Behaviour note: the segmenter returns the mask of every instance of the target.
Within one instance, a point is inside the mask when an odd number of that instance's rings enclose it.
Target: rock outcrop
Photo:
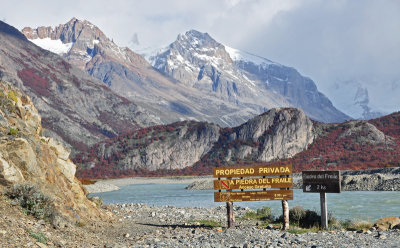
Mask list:
[[[249,145],[250,146],[242,145],[238,148],[231,148],[227,150],[230,156],[225,157],[229,160],[244,159],[247,157],[251,157],[253,161],[260,161],[269,162],[267,161],[289,158],[306,149],[308,145],[313,142],[315,135],[313,131],[313,124],[309,118],[300,109],[290,109],[276,108],[269,111],[252,119],[240,126],[234,129],[233,133],[229,135],[229,142],[234,142],[238,140],[245,141],[251,141],[259,145],[255,146]]]
[[[2,81],[0,83],[0,186],[1,192],[6,186],[10,186],[18,183],[35,185],[39,187],[41,192],[51,198],[58,215],[74,223],[85,220],[101,218],[104,214],[98,209],[95,204],[87,199],[84,191],[79,181],[75,178],[76,166],[69,158],[69,153],[63,146],[53,139],[42,136],[41,118],[29,97],[22,94],[14,87]],[[52,220],[56,223],[60,224],[60,218]]]
[[[134,171],[143,170],[151,171],[184,169],[191,166],[200,161],[216,166],[215,162],[221,163],[227,163],[240,160],[266,162],[271,160],[288,158],[305,149],[314,140],[313,123],[300,109],[280,108],[269,111],[248,121],[239,127],[222,129],[217,125],[201,122],[187,121],[174,123],[166,126],[159,126],[143,129],[114,139],[110,141],[97,144],[91,154],[81,154],[77,156],[76,161],[84,166],[84,170],[80,172],[82,177],[103,177],[110,173],[110,164],[114,164],[113,171],[122,171],[128,174]],[[194,170],[193,173],[205,173],[198,171]]]
[[[118,157],[117,153],[122,156],[117,161],[113,161],[117,168],[123,170],[132,170],[143,169],[152,171],[162,169],[166,170],[182,169],[192,165],[193,161],[197,161],[210,151],[214,143],[218,140],[219,136],[220,127],[214,124],[192,122],[186,121],[173,124],[162,130],[156,130],[157,127],[149,128],[141,133],[136,133],[132,135],[128,135],[123,139],[116,140],[116,143],[101,143],[96,146],[96,156],[103,158],[105,160],[112,158]]]

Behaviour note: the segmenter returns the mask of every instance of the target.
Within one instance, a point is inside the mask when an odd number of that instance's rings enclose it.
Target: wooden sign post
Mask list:
[[[228,229],[234,226],[233,202],[250,201],[259,201],[280,200],[284,201],[289,200],[293,200],[292,182],[292,166],[290,165],[275,166],[259,165],[260,166],[248,167],[236,167],[214,168],[213,171],[213,176],[219,180],[214,180],[214,190],[218,190],[218,192],[214,192],[214,202],[227,202],[227,209]]]
[[[326,193],[341,193],[341,182],[340,171],[302,171],[303,187],[303,193],[320,193],[321,217],[321,229],[327,229],[328,227],[327,205],[326,198]]]

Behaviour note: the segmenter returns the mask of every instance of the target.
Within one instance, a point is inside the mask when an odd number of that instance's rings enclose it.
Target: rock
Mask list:
[[[38,242],[36,242],[36,245],[41,248],[48,248],[48,246],[42,243]]]
[[[96,219],[104,217],[102,212],[91,202],[87,199],[84,191],[79,182],[75,177],[75,170],[76,166],[68,159],[68,153],[60,144],[52,143],[51,138],[49,143],[49,139],[40,136],[42,131],[41,118],[37,110],[30,99],[22,93],[16,88],[5,82],[0,82],[0,97],[2,101],[11,100],[3,97],[12,94],[14,99],[12,104],[24,110],[17,115],[4,109],[7,105],[0,105],[0,113],[7,122],[11,124],[18,132],[14,135],[10,135],[2,136],[2,142],[0,142],[0,184],[5,185],[19,187],[25,190],[29,188],[35,191],[35,195],[46,196],[52,199],[55,208],[51,210],[50,221],[55,227],[63,228],[70,222],[76,223],[78,221],[77,216],[83,217],[83,219]],[[44,226],[44,221],[42,220],[37,223]],[[4,126],[0,126],[0,130],[4,130]],[[2,36],[0,31],[0,40]]]
[[[393,229],[395,226],[400,224],[400,218],[398,217],[386,217],[379,219],[374,225],[374,227],[376,227],[378,231],[385,231],[389,229]]]
[[[266,229],[270,230],[274,229],[273,225],[269,225],[271,224],[267,225]]]

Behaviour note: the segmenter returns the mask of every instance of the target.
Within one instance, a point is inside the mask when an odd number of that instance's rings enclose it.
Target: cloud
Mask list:
[[[342,82],[357,81],[357,85],[361,83],[369,90],[370,102],[375,104],[388,93],[384,90],[386,84],[388,89],[400,83],[400,49],[400,2],[395,0],[338,0],[334,1],[316,0],[203,0],[157,0],[153,1],[129,0],[113,0],[112,2],[104,0],[88,0],[84,1],[72,0],[55,3],[49,0],[22,0],[2,3],[2,18],[7,19],[8,23],[20,29],[26,26],[36,27],[41,25],[54,26],[66,22],[72,18],[85,19],[96,25],[120,46],[132,46],[137,37],[143,47],[167,45],[175,40],[178,34],[193,29],[208,33],[217,40],[227,45],[259,55],[280,63],[294,67],[304,75],[311,77],[317,84],[318,88],[332,99],[334,103],[338,103],[338,91],[331,90]],[[391,104],[386,98],[385,108]],[[380,90],[374,89],[378,81]]]

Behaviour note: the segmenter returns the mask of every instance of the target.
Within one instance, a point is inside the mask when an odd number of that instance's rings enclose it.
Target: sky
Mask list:
[[[216,40],[226,45],[258,55],[279,63],[295,68],[302,74],[314,80],[319,90],[329,97],[336,107],[353,117],[360,114],[361,108],[353,106],[356,100],[355,96],[362,88],[368,91],[368,104],[374,110],[388,113],[400,110],[400,63],[400,1],[394,0],[218,0],[114,0],[78,1],[28,0],[10,1],[0,0],[0,19],[20,29],[26,26],[34,27],[41,26],[54,26],[65,23],[73,17],[90,21],[97,26],[118,45],[130,47],[134,49],[140,48],[165,46],[174,41],[179,33],[183,33],[191,29],[209,33]]]

